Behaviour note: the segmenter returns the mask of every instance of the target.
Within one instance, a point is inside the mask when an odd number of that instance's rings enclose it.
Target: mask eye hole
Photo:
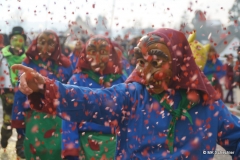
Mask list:
[[[157,60],[159,61],[153,61],[151,62],[152,66],[156,68],[160,67],[163,61],[161,60]]]
[[[138,65],[142,67],[144,67],[145,63],[143,59],[138,59],[137,62]]]
[[[153,67],[157,67],[158,66],[158,62],[156,61],[152,61],[152,65]]]

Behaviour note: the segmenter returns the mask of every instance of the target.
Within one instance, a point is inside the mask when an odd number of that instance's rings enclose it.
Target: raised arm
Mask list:
[[[111,121],[120,119],[122,106],[127,105],[129,102],[130,96],[127,88],[128,88],[126,84],[119,84],[107,89],[92,89],[85,87],[80,87],[73,85],[66,85],[61,83],[57,81],[46,79],[46,85],[44,97],[45,97],[43,106],[35,105],[34,109],[44,112],[52,114],[58,114],[62,118],[70,121],[77,122],[92,122],[103,125],[108,126]],[[30,101],[31,104],[31,98]]]

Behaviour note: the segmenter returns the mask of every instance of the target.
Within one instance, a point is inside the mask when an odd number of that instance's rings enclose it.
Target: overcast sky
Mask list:
[[[183,12],[187,11],[188,17],[185,22],[188,23],[192,20],[195,10],[200,9],[206,12],[207,19],[218,19],[226,26],[228,26],[228,12],[234,2],[234,0],[181,0],[0,0],[0,20],[5,20],[0,23],[0,32],[10,32],[12,27],[15,25],[19,25],[24,24],[20,21],[27,22],[42,22],[32,26],[25,26],[27,31],[49,28],[53,27],[59,30],[66,30],[68,21],[74,21],[77,15],[79,15],[85,19],[86,14],[90,16],[93,25],[99,14],[104,15],[108,21],[108,29],[112,28],[112,29],[120,31],[124,27],[135,27],[140,25],[143,27],[149,27],[160,28],[164,23],[164,26],[173,28],[179,25]],[[190,1],[192,4],[192,12],[186,10],[188,9]],[[65,25],[53,25],[58,23],[57,22],[65,23]],[[9,20],[14,20],[9,24]]]

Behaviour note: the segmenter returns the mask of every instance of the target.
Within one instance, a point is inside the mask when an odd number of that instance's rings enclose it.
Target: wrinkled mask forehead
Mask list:
[[[171,53],[169,50],[168,46],[164,43],[164,39],[159,36],[155,35],[148,35],[144,36],[140,39],[138,44],[137,45],[134,49],[134,53],[136,58],[143,57],[144,59],[149,61],[153,59],[154,57],[159,56],[164,58],[169,61],[171,61],[172,55],[171,57]]]
[[[108,41],[106,39],[99,37],[93,37],[95,38],[91,38],[88,42],[86,47],[94,46],[107,45],[109,46],[110,45]]]
[[[59,43],[57,41],[57,38],[53,32],[49,31],[45,31],[41,33],[40,33],[38,37],[38,40],[44,38],[50,40],[52,40],[55,44]]]

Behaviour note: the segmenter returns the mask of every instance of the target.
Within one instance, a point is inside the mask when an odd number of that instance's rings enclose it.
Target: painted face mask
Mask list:
[[[171,60],[172,58],[169,50],[165,44],[164,43],[160,43],[160,37],[156,36],[157,35],[154,35],[150,36],[145,36],[141,38],[139,43],[138,44],[134,49],[135,56],[137,61],[136,66],[136,70],[139,76],[140,76],[144,79],[147,89],[152,93],[158,94],[165,90],[166,89],[168,85],[172,75],[171,66]]]
[[[94,72],[98,72],[102,73],[104,69],[105,69],[110,56],[111,46],[105,39],[99,38],[93,38],[92,40],[91,38],[87,44],[86,49],[86,57],[88,61],[90,64],[91,68]]]
[[[203,70],[207,61],[208,57],[207,58],[207,53],[210,48],[210,44],[208,44],[204,45],[199,42],[200,41],[195,40],[196,38],[196,32],[195,32],[190,35],[189,34],[188,40],[190,47],[192,51],[193,56],[198,67],[202,70]]]
[[[171,89],[186,89],[189,91],[199,91],[199,92],[206,103],[212,103],[216,98],[216,92],[213,88],[208,80],[200,70],[196,64],[189,44],[184,34],[183,33],[172,29],[164,28],[159,29],[149,33],[141,39],[135,50],[135,55],[138,60],[137,66],[132,72],[127,79],[125,83],[129,83],[136,82],[145,85],[147,90],[152,94],[158,94],[162,92],[160,91]]]
[[[39,55],[43,60],[49,58],[51,55],[55,50],[57,43],[57,41],[55,35],[50,32],[46,31],[42,33],[41,33],[38,38],[37,41],[37,49],[39,53]]]
[[[81,51],[83,48],[83,42],[79,41],[77,41],[75,46],[75,50]]]
[[[24,41],[25,43],[24,38],[22,35],[16,35],[12,36],[12,37],[10,41],[11,47],[16,53],[21,53],[22,48],[24,45]]]
[[[68,57],[64,56],[61,52],[61,49],[58,36],[57,35],[54,31],[48,30],[45,31],[39,34],[37,38],[33,40],[26,53],[27,58],[23,61],[26,63],[28,63],[32,60],[38,60],[39,56],[43,59],[41,60],[50,60],[54,61],[57,65],[61,66],[68,67],[71,65],[71,62]]]

